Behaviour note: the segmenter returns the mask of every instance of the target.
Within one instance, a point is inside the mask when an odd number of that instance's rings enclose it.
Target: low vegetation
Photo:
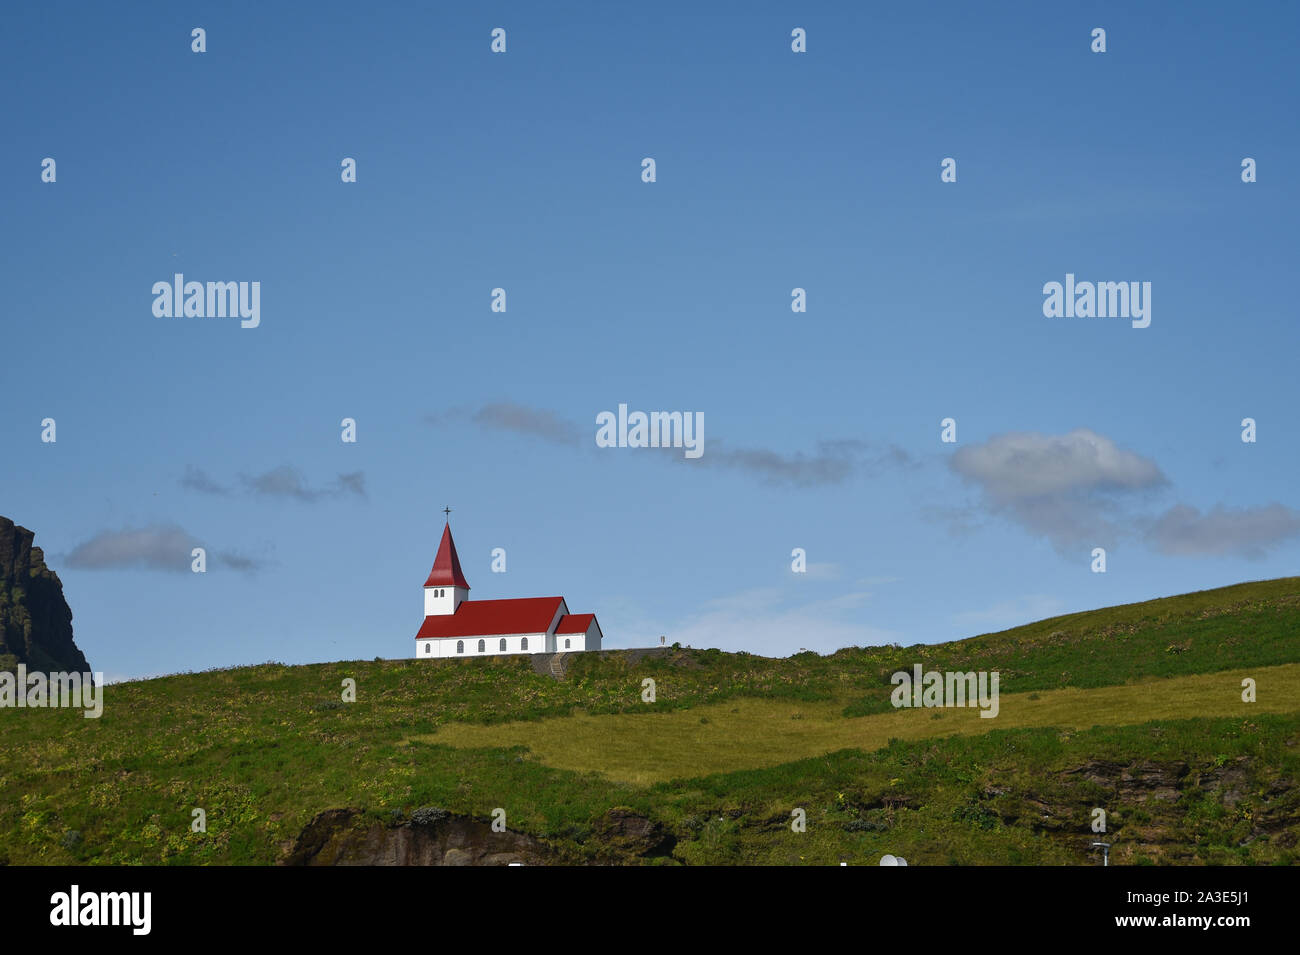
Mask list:
[[[0,861],[15,863],[271,864],[285,860],[298,834],[323,809],[356,806],[380,821],[403,819],[430,807],[485,820],[504,807],[509,828],[542,838],[577,860],[707,863],[873,863],[887,851],[919,864],[1090,864],[1093,810],[1106,809],[1113,863],[1295,863],[1300,824],[1300,578],[1286,578],[1061,617],[994,634],[936,646],[856,648],[777,659],[694,649],[577,655],[563,682],[534,672],[528,659],[357,661],[294,667],[273,664],[174,676],[109,686],[101,719],[84,719],[79,710],[0,710]],[[1000,716],[981,720],[976,709],[893,709],[888,675],[919,663],[927,670],[999,670]],[[607,843],[603,820],[615,809],[645,817],[671,835],[671,849],[645,855]],[[1244,677],[1257,681],[1257,703],[1241,702]],[[356,680],[356,702],[342,702],[343,680]],[[646,678],[655,680],[655,703],[641,700]],[[206,833],[191,830],[197,809],[206,815]],[[804,833],[790,827],[797,809],[807,819]]]

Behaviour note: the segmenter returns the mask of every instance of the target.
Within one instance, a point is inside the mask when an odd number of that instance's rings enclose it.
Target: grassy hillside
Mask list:
[[[88,721],[76,710],[0,710],[0,860],[16,863],[276,863],[319,811],[355,806],[389,824],[427,806],[485,819],[501,807],[511,829],[541,837],[567,860],[635,861],[637,850],[608,836],[611,808],[643,816],[676,842],[657,862],[786,863],[871,862],[890,851],[916,864],[1089,863],[1092,809],[1106,809],[1115,863],[1294,863],[1300,857],[1300,578],[1287,578],[1054,618],[1003,632],[936,646],[856,648],[777,660],[705,649],[577,655],[563,682],[534,673],[527,659],[360,661],[293,667],[275,664],[169,677],[108,687],[103,718]],[[1000,716],[981,720],[975,710],[893,709],[888,675],[919,663],[929,670],[999,670]],[[1241,702],[1242,677],[1257,680],[1258,702]],[[190,832],[194,808],[206,811],[208,832]],[[357,702],[340,701],[344,679],[356,680]],[[807,832],[790,830],[793,809],[806,813]],[[656,703],[641,702],[644,679],[656,683]]]

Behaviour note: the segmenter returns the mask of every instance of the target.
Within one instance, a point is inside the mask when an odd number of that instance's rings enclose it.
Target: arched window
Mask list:
[[[458,640],[457,643],[456,652],[459,654],[464,652],[464,640]]]
[[[425,653],[427,654],[431,654],[431,644],[427,643],[426,642],[425,649]]]
[[[482,653],[485,652],[485,640],[481,639],[478,642],[478,652]]]
[[[570,648],[570,639],[566,637],[565,642],[565,647],[566,649]]]
[[[505,638],[501,638],[499,644],[499,651],[504,653],[507,649],[507,641]]]
[[[521,650],[525,651],[528,650],[528,640],[526,636],[521,639]]]

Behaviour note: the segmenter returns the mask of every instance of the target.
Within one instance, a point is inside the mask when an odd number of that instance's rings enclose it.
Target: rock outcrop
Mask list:
[[[521,832],[493,832],[492,823],[440,810],[418,809],[409,821],[387,823],[370,818],[360,809],[344,808],[322,811],[303,829],[282,865],[301,866],[362,865],[373,866],[455,866],[468,865],[547,864],[560,857],[542,841]]]
[[[72,612],[63,596],[62,584],[57,574],[46,566],[42,549],[32,546],[35,533],[0,516],[0,670],[13,671],[18,664],[25,664],[29,670],[45,672],[89,672],[89,663],[73,641]]]
[[[660,824],[626,807],[615,807],[610,809],[595,827],[594,835],[607,854],[625,858],[670,856],[677,840]]]
[[[615,807],[599,820],[584,854],[527,834],[510,830],[494,831],[490,822],[432,807],[423,807],[404,820],[396,815],[386,820],[369,815],[359,808],[337,808],[318,813],[303,829],[280,864],[294,866],[363,865],[374,866],[447,866],[508,865],[635,864],[655,856],[669,856],[676,840],[662,825],[623,807]]]

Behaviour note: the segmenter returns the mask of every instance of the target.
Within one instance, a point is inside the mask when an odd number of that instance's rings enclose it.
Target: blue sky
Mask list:
[[[488,5],[476,10],[408,5],[60,4],[14,7],[0,41],[4,291],[0,513],[34,530],[73,607],[76,638],[94,667],[118,678],[276,660],[290,663],[410,655],[446,504],[473,598],[563,594],[574,612],[596,611],[611,647],[670,641],[778,655],[854,644],[951,640],[1060,613],[1299,572],[1295,298],[1297,105],[1294,4],[948,4]],[[703,413],[706,453],[696,462],[654,449],[597,449],[595,415],[618,408]],[[192,281],[260,281],[262,321],[154,317],[152,286],[179,271]],[[1042,286],[1065,278],[1152,283],[1151,327],[1120,319],[1044,317]],[[208,548],[208,573],[189,572],[189,546]],[[1092,547],[1107,547],[1107,573],[1090,571]],[[489,52],[492,28],[507,30],[507,53]],[[207,53],[191,53],[191,28],[207,30]],[[957,419],[957,443],[939,441],[943,418]],[[808,53],[790,51],[793,28],[807,29]],[[957,159],[957,183],[939,181],[944,157]],[[1090,52],[1092,28],[1107,29],[1107,52]],[[357,160],[357,183],[340,182],[343,157]],[[1258,161],[1258,182],[1241,182],[1242,158]],[[357,443],[340,441],[342,418],[357,420]],[[1241,442],[1242,418],[1257,419],[1258,441]],[[808,573],[791,572],[793,548],[807,550]],[[794,287],[807,289],[807,313],[790,311]],[[507,573],[490,572],[494,547],[507,550]],[[57,160],[57,182],[41,182],[43,158]],[[657,182],[641,182],[642,158],[656,160]],[[489,310],[495,287],[507,290],[507,312]],[[56,419],[57,442],[41,442],[42,419]]]

